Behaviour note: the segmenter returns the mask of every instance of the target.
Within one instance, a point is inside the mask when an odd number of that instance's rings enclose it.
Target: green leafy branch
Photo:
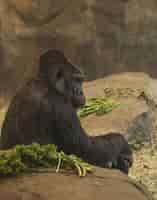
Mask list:
[[[0,154],[0,175],[1,177],[18,175],[18,174],[27,172],[31,172],[34,168],[47,168],[52,167],[56,168],[56,172],[59,172],[60,169],[72,170],[77,172],[80,177],[85,176],[87,172],[92,172],[92,166],[74,155],[66,155],[63,151],[59,152],[58,151],[56,146],[52,144],[45,145],[41,145],[37,143],[34,143],[30,145],[18,145],[14,148],[8,151],[2,152]]]

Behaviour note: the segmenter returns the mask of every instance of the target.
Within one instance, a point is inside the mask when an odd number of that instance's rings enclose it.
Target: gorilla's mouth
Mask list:
[[[82,90],[79,88],[75,87],[73,88],[72,89],[72,102],[74,107],[80,107],[84,106],[86,101],[85,98],[85,97]]]
[[[83,96],[83,91],[78,88],[74,87],[73,89],[72,87],[72,92],[73,96]]]

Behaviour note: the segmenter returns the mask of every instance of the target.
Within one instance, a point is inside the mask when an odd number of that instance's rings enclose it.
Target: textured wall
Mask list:
[[[156,0],[118,0],[114,1],[100,0],[43,0],[29,0],[25,1],[17,0],[0,0],[0,44],[0,60],[1,64],[0,69],[0,94],[6,95],[18,87],[22,85],[24,79],[26,80],[35,73],[37,68],[39,55],[45,50],[49,48],[56,48],[64,50],[65,54],[71,59],[74,64],[77,64],[84,68],[89,78],[91,79],[112,73],[124,71],[146,71],[157,78],[157,58],[156,54],[157,50],[157,5]]]

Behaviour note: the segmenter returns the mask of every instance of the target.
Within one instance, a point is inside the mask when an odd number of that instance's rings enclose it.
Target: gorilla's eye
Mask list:
[[[61,71],[58,71],[57,75],[57,79],[59,79],[63,76],[62,75]]]

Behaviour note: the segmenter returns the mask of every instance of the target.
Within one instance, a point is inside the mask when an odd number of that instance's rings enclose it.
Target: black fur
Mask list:
[[[106,167],[112,163],[112,166],[121,170],[126,173],[128,173],[129,168],[132,164],[132,152],[127,142],[121,134],[116,133],[112,133],[103,136],[89,137],[82,128],[76,113],[76,109],[73,105],[70,98],[63,94],[57,91],[55,87],[51,85],[49,79],[50,74],[46,74],[46,76],[42,76],[39,71],[39,75],[37,78],[30,81],[21,89],[13,99],[7,113],[2,129],[0,148],[3,149],[7,149],[12,147],[17,144],[29,144],[36,142],[43,144],[53,143],[57,145],[59,149],[68,154],[76,154],[86,161],[101,167]],[[63,67],[65,58],[56,62],[62,62]],[[50,60],[53,59],[53,50],[51,50],[51,56]],[[62,68],[60,76],[65,76]],[[52,63],[46,66],[47,68],[52,67]],[[70,76],[71,78],[74,72],[72,69]],[[72,80],[63,79],[66,81],[73,81]],[[57,67],[57,63],[55,63],[55,67]],[[78,74],[82,72],[77,72]]]

